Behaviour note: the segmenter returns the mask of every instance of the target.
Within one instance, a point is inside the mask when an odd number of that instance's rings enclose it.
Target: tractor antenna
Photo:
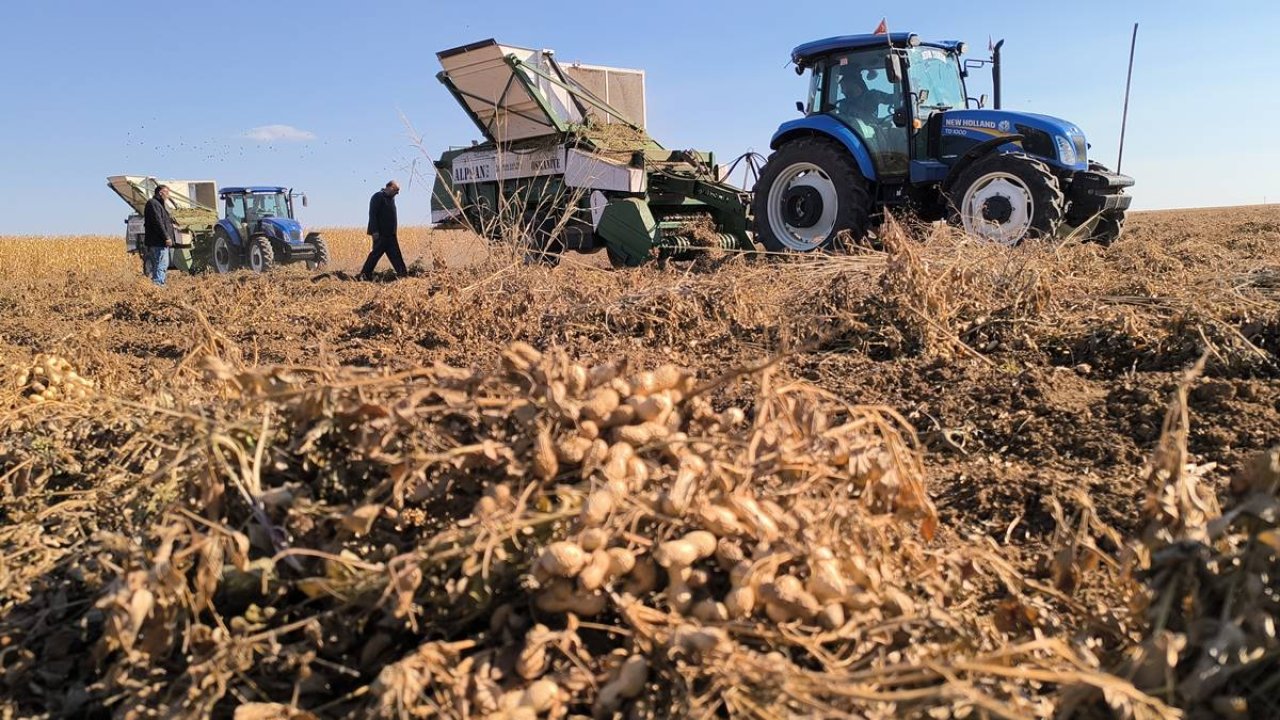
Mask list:
[[[1121,173],[1125,137],[1127,124],[1134,59],[1138,29],[1138,23],[1135,23],[1133,27],[1127,79],[1122,120],[1122,125],[1119,144],[1119,150],[1116,168],[1117,173]]]

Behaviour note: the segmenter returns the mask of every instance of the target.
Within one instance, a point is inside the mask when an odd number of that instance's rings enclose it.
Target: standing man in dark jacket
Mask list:
[[[408,274],[398,242],[397,233],[397,213],[395,203],[395,197],[400,189],[395,180],[388,182],[384,188],[373,194],[370,203],[367,233],[372,237],[372,249],[364,264],[360,274],[363,279],[371,279],[376,265],[385,253],[398,276],[404,277]]]
[[[169,187],[159,184],[152,198],[146,204],[144,214],[144,242],[146,257],[146,266],[150,279],[158,286],[164,286],[170,260],[169,253],[176,240],[176,230],[171,216],[166,205],[169,194]]]

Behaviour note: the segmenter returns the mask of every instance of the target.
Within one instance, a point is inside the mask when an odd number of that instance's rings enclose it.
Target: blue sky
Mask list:
[[[1093,146],[1092,157],[1115,164],[1131,23],[1141,23],[1124,170],[1136,177],[1135,207],[1151,208],[1280,202],[1280,141],[1272,128],[1280,112],[1280,3],[1155,1],[1054,3],[850,2],[829,3],[670,1],[611,3],[364,1],[176,2],[4,1],[0,12],[0,233],[112,233],[120,231],[127,209],[105,186],[105,176],[120,173],[215,179],[221,184],[284,184],[308,191],[310,205],[300,218],[314,225],[363,225],[368,196],[391,176],[404,179],[413,160],[427,160],[411,143],[404,119],[413,124],[431,155],[479,136],[436,79],[436,51],[492,36],[507,44],[554,48],[561,60],[646,69],[650,133],[666,146],[708,149],[727,159],[749,149],[764,152],[778,123],[791,118],[806,86],[786,65],[790,47],[829,35],[870,32],[885,15],[891,30],[967,40],[979,55],[990,35],[1005,39],[1005,107],[1063,116],[1084,128]],[[427,222],[428,189],[416,181],[400,199],[402,224]],[[972,93],[990,90],[983,76]]]

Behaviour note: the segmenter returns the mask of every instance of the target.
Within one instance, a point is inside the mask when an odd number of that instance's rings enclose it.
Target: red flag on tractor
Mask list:
[[[875,30],[873,34],[878,35],[887,35],[888,33],[887,22],[885,18],[882,18],[879,24]]]

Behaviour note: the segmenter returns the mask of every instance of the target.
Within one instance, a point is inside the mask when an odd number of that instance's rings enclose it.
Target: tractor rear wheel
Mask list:
[[[274,251],[270,239],[264,236],[258,236],[251,239],[249,250],[249,268],[256,273],[265,273],[273,269],[275,262]]]
[[[754,187],[753,213],[755,218],[757,239],[769,252],[807,252],[831,247],[838,234],[847,230],[853,241],[863,238],[867,232],[871,203],[866,181],[848,151],[836,141],[815,137],[804,137],[786,143],[770,156]]]
[[[1063,221],[1065,200],[1057,179],[1043,162],[1023,153],[993,153],[976,161],[962,172],[950,189],[949,197],[955,212],[955,219],[971,236],[1008,246],[1016,245],[1029,237],[1048,237],[1053,235]]]
[[[215,232],[210,255],[210,264],[218,274],[223,274],[231,272],[239,265],[237,249],[231,244],[229,236],[219,228]]]
[[[315,250],[315,255],[313,260],[306,261],[306,265],[307,269],[312,270],[323,268],[327,266],[330,260],[330,253],[324,238],[316,237],[312,240]]]

